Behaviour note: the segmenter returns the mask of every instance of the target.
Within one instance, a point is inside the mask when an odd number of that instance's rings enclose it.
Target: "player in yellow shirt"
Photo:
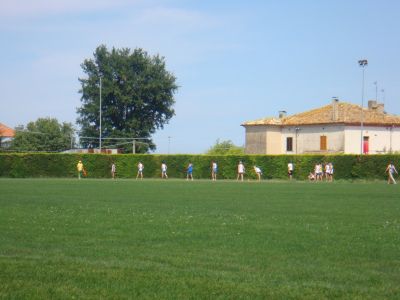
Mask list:
[[[84,171],[84,167],[82,162],[80,159],[77,165],[78,177],[78,179],[81,179],[81,177]]]

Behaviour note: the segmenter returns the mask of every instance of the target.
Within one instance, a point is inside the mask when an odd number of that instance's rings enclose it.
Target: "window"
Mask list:
[[[320,150],[322,151],[326,151],[327,149],[327,137],[325,136],[320,136]]]
[[[286,142],[286,151],[293,151],[293,138],[291,137],[287,137]]]

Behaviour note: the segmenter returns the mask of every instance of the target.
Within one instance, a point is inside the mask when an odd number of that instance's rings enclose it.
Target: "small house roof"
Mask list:
[[[393,115],[383,112],[383,106],[379,105],[361,109],[361,106],[343,102],[333,102],[331,104],[301,113],[285,117],[278,118],[274,117],[267,118],[251,121],[244,122],[241,126],[255,126],[259,125],[286,126],[311,125],[324,124],[336,124],[357,125],[361,123],[361,114],[365,125],[378,126],[392,126],[390,125],[400,126],[400,116]]]
[[[1,123],[0,124],[0,137],[14,137],[15,133],[16,132],[12,129]]]

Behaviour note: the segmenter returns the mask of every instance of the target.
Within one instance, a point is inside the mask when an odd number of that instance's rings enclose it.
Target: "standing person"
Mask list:
[[[254,166],[254,170],[257,176],[259,182],[261,179],[262,171],[258,166]]]
[[[329,163],[325,163],[325,179],[327,182],[330,181],[330,176],[331,172],[330,169],[330,165]]]
[[[331,163],[329,163],[330,167],[330,174],[329,178],[330,176],[330,181],[333,182],[333,177],[334,171],[333,164]]]
[[[193,179],[193,165],[190,161],[189,164],[187,168],[187,180],[189,180],[189,177],[192,181]]]
[[[394,173],[398,174],[398,173],[393,163],[391,161],[387,167],[385,172],[389,173],[388,174],[388,184],[392,183],[395,184],[396,184],[396,182],[393,176]]]
[[[167,172],[167,166],[165,162],[163,161],[161,165],[161,178],[163,178],[168,179]]]
[[[114,162],[112,162],[111,169],[112,180],[113,179],[115,179],[116,170],[116,166]]]
[[[140,178],[139,177],[139,175],[142,181],[143,178],[143,174],[144,164],[143,166],[142,162],[139,161],[138,165],[137,166],[138,170],[136,179]]]
[[[239,163],[237,169],[237,179],[238,181],[240,179],[242,182],[243,180],[245,169],[243,164],[242,161],[239,161]]]
[[[77,166],[78,175],[78,179],[81,179],[82,175],[84,171],[84,167],[82,162],[83,161],[79,160],[77,165],[76,168]]]
[[[211,176],[213,181],[216,181],[217,179],[218,166],[216,162],[214,161],[212,161],[211,172]]]
[[[288,165],[288,176],[291,181],[294,171],[294,166],[292,162],[289,162]]]
[[[315,171],[316,181],[322,181],[322,164],[318,163],[315,166]]]

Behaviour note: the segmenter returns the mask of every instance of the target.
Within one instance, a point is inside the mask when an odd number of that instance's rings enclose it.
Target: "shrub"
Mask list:
[[[400,155],[396,154],[388,155],[289,155],[167,155],[127,154],[110,155],[102,154],[81,154],[27,153],[23,154],[7,153],[0,153],[0,176],[21,178],[28,177],[76,177],[76,165],[78,160],[82,160],[90,178],[111,178],[111,164],[115,161],[117,178],[135,178],[137,173],[137,164],[141,161],[144,165],[144,174],[146,178],[160,178],[160,167],[163,160],[168,166],[168,176],[174,178],[186,178],[186,166],[191,161],[194,166],[194,178],[210,178],[211,168],[211,163],[214,159],[218,164],[218,179],[235,179],[238,161],[242,160],[246,168],[246,177],[252,179],[257,178],[252,168],[255,164],[263,170],[263,178],[268,179],[287,179],[287,165],[291,160],[294,164],[294,179],[306,179],[309,172],[313,170],[317,162],[325,163],[333,162],[336,179],[385,179],[385,169],[390,160],[398,167],[400,160]]]

